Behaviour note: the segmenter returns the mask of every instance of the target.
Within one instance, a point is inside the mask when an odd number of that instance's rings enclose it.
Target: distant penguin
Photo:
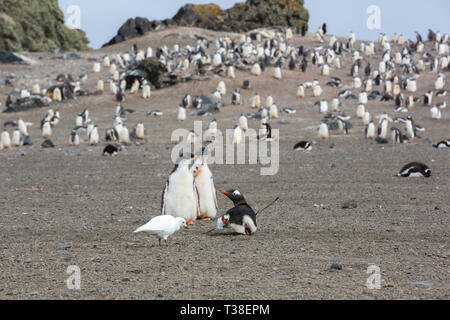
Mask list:
[[[365,114],[364,112],[363,120],[363,124],[367,126],[371,121],[371,117],[370,113],[366,110]]]
[[[372,122],[370,122],[367,126],[365,130],[365,138],[368,139],[375,139],[376,135],[376,131],[375,124]]]
[[[313,88],[313,96],[316,98],[320,97],[322,95],[323,91],[323,90],[320,85],[315,85]]]
[[[366,111],[364,104],[359,104],[357,107],[356,115],[358,119],[363,119]]]
[[[298,98],[302,99],[305,98],[305,89],[303,85],[299,85],[301,86],[298,86],[297,90],[297,94],[296,94]]]
[[[104,81],[100,79],[99,81],[98,79],[97,86],[97,92],[99,93],[103,93],[104,91]]]
[[[177,120],[180,121],[185,121],[186,119],[186,108],[182,106],[179,106],[178,109]]]
[[[20,116],[17,122],[17,127],[19,131],[22,135],[26,137],[27,136],[28,136],[27,126]]]
[[[144,99],[149,99],[151,96],[151,88],[149,84],[145,84],[143,87],[143,91],[142,94]]]
[[[241,143],[242,139],[242,130],[240,126],[241,125],[236,125],[233,132],[232,141],[233,145],[237,146],[238,145]]]
[[[442,118],[442,114],[438,107],[436,106],[435,106],[430,109],[432,119],[439,120]]]
[[[107,156],[108,155],[113,156],[117,155],[119,150],[118,149],[116,146],[110,144],[106,146],[103,151],[103,156]]]
[[[144,125],[142,121],[141,121],[137,124],[136,129],[136,138],[140,140],[144,140],[145,138],[145,130]]]
[[[391,130],[391,139],[393,144],[400,144],[404,143],[404,137],[400,130],[398,128],[394,127],[392,127]]]
[[[378,129],[378,137],[382,138],[383,139],[387,139],[388,131],[389,120],[387,118],[383,118],[380,123],[380,125]]]
[[[270,109],[270,117],[271,119],[275,119],[279,117],[278,108],[275,104],[272,104],[269,109]]]
[[[214,185],[213,176],[208,166],[207,161],[208,157],[207,153],[208,148],[206,147],[203,155],[198,157],[194,162],[191,168],[191,172],[194,177],[195,184],[197,188],[198,192],[199,200],[199,214],[198,218],[202,220],[210,220],[216,217],[218,205],[217,206],[216,190]]]
[[[257,229],[257,218],[256,214],[252,208],[250,207],[242,194],[239,190],[232,190],[228,191],[221,191],[222,194],[226,195],[229,199],[233,201],[234,206],[232,209],[228,210],[226,214],[219,218],[217,224],[218,229],[227,231],[227,232],[231,233],[247,235],[251,235],[255,233]]]
[[[258,95],[260,94],[256,94],[252,99],[251,104],[252,108],[256,108],[259,109],[261,106],[261,97]]]
[[[22,146],[23,141],[22,138],[21,134],[19,130],[15,130],[13,133],[11,141],[12,146],[14,147],[18,147]]]
[[[294,146],[294,151],[302,150],[303,151],[311,151],[312,149],[312,144],[310,142],[306,141],[302,141],[298,143]]]
[[[413,120],[411,116],[408,116],[406,121],[406,125],[407,135],[409,139],[410,140],[414,140],[416,136],[416,131]]]
[[[432,146],[435,148],[440,149],[446,148],[450,148],[450,139],[446,139],[448,140],[444,140]]]
[[[239,120],[239,124],[242,131],[244,132],[248,131],[249,127],[248,126],[248,121],[246,116],[244,115],[246,114],[242,114]]]
[[[432,176],[431,170],[430,170],[428,166],[422,163],[418,162],[413,162],[404,166],[397,175],[399,177],[425,177],[427,178]]]
[[[98,73],[101,71],[101,64],[97,62],[95,62],[93,66],[93,72]]]
[[[125,145],[128,145],[130,142],[130,136],[128,128],[124,125],[119,133],[119,142]]]
[[[220,81],[217,87],[217,91],[221,94],[222,97],[225,96],[227,91],[226,86],[224,81]]]
[[[276,67],[274,70],[274,78],[278,80],[282,80],[282,74],[281,69],[280,67]]]
[[[229,66],[227,70],[227,77],[230,79],[234,79],[236,78],[234,66]]]
[[[197,134],[194,130],[190,130],[187,135],[185,140],[187,144],[194,144],[198,141],[198,137],[199,138]]]
[[[69,144],[74,147],[80,145],[80,139],[78,134],[76,130],[72,130],[69,140]]]
[[[251,74],[255,76],[260,76],[262,72],[261,68],[259,64],[260,63],[255,63],[252,68],[251,70]]]
[[[52,134],[52,130],[51,128],[50,121],[49,123],[48,121],[44,123],[42,127],[42,136],[45,138],[50,138]]]
[[[232,104],[235,105],[242,105],[243,103],[242,95],[241,94],[238,88],[236,88],[232,94]]]
[[[94,146],[92,145],[97,145],[99,142],[99,137],[97,125],[95,125],[93,129],[91,131],[88,137],[89,143],[89,145]]]
[[[274,100],[272,96],[270,94],[266,99],[266,107],[270,107],[274,104]]]
[[[199,215],[200,209],[198,199],[198,191],[191,171],[190,171],[189,166],[192,162],[194,155],[190,154],[185,154],[178,159],[177,163],[168,178],[162,195],[161,208],[161,214],[184,218],[190,225],[195,224],[195,221]]]
[[[5,130],[2,132],[0,146],[1,144],[2,148],[9,149],[11,148],[11,140],[10,135],[8,131]]]
[[[324,140],[328,141],[329,139],[329,131],[327,123],[322,123],[319,127],[319,132],[318,136],[320,140],[320,141]]]

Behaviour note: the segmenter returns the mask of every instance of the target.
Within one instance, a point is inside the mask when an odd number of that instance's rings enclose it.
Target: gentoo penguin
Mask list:
[[[263,122],[261,126],[262,128],[260,131],[261,135],[256,138],[259,140],[264,140],[271,142],[269,141],[273,141],[271,125],[267,122]]]
[[[251,235],[255,233],[257,229],[256,214],[252,208],[248,204],[244,197],[239,190],[231,190],[229,191],[221,191],[222,194],[226,195],[229,199],[233,201],[234,208],[228,210],[226,214],[219,218],[217,224],[218,229],[223,230],[224,228],[227,232],[231,233],[247,235]]]
[[[97,93],[103,93],[104,91],[104,81],[100,79],[99,81],[98,79],[97,86]]]
[[[187,135],[186,138],[186,143],[189,144],[195,144],[198,140],[199,139],[198,135],[194,130],[190,130]]]
[[[0,144],[2,147],[3,148],[10,149],[11,147],[11,140],[9,132],[5,130],[2,132]]]
[[[218,205],[217,206],[216,190],[214,185],[213,176],[208,166],[207,162],[208,156],[207,154],[209,151],[207,146],[203,151],[201,156],[195,159],[194,163],[190,170],[194,178],[195,184],[197,188],[198,192],[199,200],[199,208],[200,206],[199,214],[200,214],[198,218],[202,220],[210,220],[216,217]]]
[[[438,90],[442,90],[444,88],[445,84],[445,75],[442,73],[440,73],[436,81],[435,82],[435,89]]]
[[[332,101],[332,112],[339,112],[340,110],[340,106],[341,108],[342,104],[339,100],[338,98],[334,98]]]
[[[323,90],[320,85],[315,85],[313,88],[313,96],[316,97],[316,98],[321,96],[323,92]]]
[[[275,119],[279,117],[278,108],[275,104],[272,104],[270,107],[270,117],[271,119]]]
[[[375,124],[371,121],[367,126],[365,130],[365,138],[368,139],[375,139],[376,135]]]
[[[431,177],[432,175],[431,171],[428,166],[422,163],[418,162],[413,162],[404,166],[397,175],[399,177]]]
[[[232,141],[233,145],[237,146],[238,145],[241,143],[242,139],[242,130],[240,126],[241,125],[236,125],[233,132]]]
[[[149,99],[151,96],[151,89],[150,85],[146,83],[145,85],[144,83],[143,90],[142,94],[144,99]]]
[[[363,120],[363,124],[367,126],[371,121],[371,117],[370,113],[366,110],[366,112],[364,114]]]
[[[69,140],[69,144],[72,146],[79,146],[80,144],[80,139],[76,130],[72,130]]]
[[[260,76],[262,72],[261,67],[259,63],[255,63],[252,68],[251,70],[251,74],[255,76]]]
[[[251,89],[251,82],[248,80],[244,80],[243,82],[242,89],[249,90],[247,89]]]
[[[93,66],[93,72],[98,73],[101,71],[101,64],[97,62],[95,62]]]
[[[130,142],[130,134],[128,128],[124,125],[123,125],[121,130],[117,133],[119,133],[119,142],[125,145],[128,145]]]
[[[45,138],[50,138],[52,134],[52,130],[51,128],[50,121],[49,123],[48,121],[44,123],[42,127],[42,136]]]
[[[380,124],[378,130],[378,137],[382,138],[383,139],[387,139],[388,130],[389,120],[386,118],[382,118],[380,122]]]
[[[302,150],[305,151],[311,151],[312,149],[312,144],[310,142],[306,141],[302,141],[298,143],[294,146],[294,151]]]
[[[168,245],[167,241],[169,236],[180,230],[182,227],[187,229],[186,219],[179,217],[175,217],[168,215],[164,215],[162,216],[158,216],[153,218],[146,224],[140,227],[134,231],[135,235],[137,233],[144,232],[157,237],[161,247],[161,240],[164,240],[166,242],[166,246]]]
[[[424,105],[430,106],[432,105],[433,97],[433,91],[431,91],[427,92],[424,96]]]
[[[229,66],[227,70],[227,77],[230,79],[234,79],[236,78],[235,71],[235,70],[234,66]]]
[[[20,131],[18,129],[13,132],[13,133],[11,141],[13,147],[18,147],[22,146],[23,141],[22,138]]]
[[[297,93],[297,97],[302,99],[305,98],[305,89],[303,85],[299,85],[301,86],[298,86]]]
[[[438,149],[443,148],[450,148],[450,139],[446,139],[448,140],[444,140],[432,146]]]
[[[186,119],[186,108],[184,106],[180,105],[178,108],[177,120],[180,121],[185,121]]]
[[[213,142],[215,141],[215,137],[217,133],[217,123],[216,119],[213,119],[209,124],[207,129],[205,133],[203,141],[206,142]]]
[[[392,133],[391,139],[392,137],[392,143],[396,144],[400,144],[404,143],[404,137],[400,130],[398,128],[394,127],[392,127],[391,130],[391,135]]]
[[[17,127],[20,133],[24,136],[28,136],[27,126],[20,116],[17,122]]]
[[[187,222],[187,224],[193,225],[195,220],[199,215],[200,210],[198,200],[198,193],[196,185],[195,187],[194,177],[189,169],[189,165],[193,162],[194,154],[183,154],[178,160],[172,172],[169,176],[162,195],[161,214],[184,218]]]
[[[145,138],[145,130],[144,125],[142,121],[141,121],[137,124],[136,129],[136,138],[140,140],[144,140]]]
[[[224,81],[220,81],[217,87],[217,91],[222,95],[220,96],[225,96],[227,91],[226,88],[225,82]]]
[[[106,146],[103,151],[103,156],[108,156],[106,155],[114,156],[118,154],[119,149],[114,145],[109,144],[109,145]]]
[[[274,78],[278,80],[282,80],[282,74],[281,69],[280,67],[276,67],[274,70]]]
[[[272,96],[270,94],[266,99],[266,105],[267,107],[271,107],[274,103],[274,100]]]
[[[98,128],[96,124],[93,129],[91,131],[88,138],[89,140],[89,145],[94,146],[92,145],[97,145],[99,143],[99,139]]]
[[[364,104],[359,104],[357,107],[357,109],[356,114],[358,119],[363,119],[366,111]]]
[[[261,106],[261,100],[260,95],[256,93],[256,94],[252,99],[252,104],[251,102],[252,108],[258,108],[258,110]]]
[[[239,124],[242,131],[244,132],[248,131],[248,122],[247,118],[245,114],[241,114],[241,116],[239,120]]]
[[[414,125],[414,122],[411,116],[408,116],[406,122],[406,127],[407,135],[409,139],[410,140],[414,140],[416,136],[416,129]]]
[[[238,88],[236,88],[232,94],[232,104],[235,105],[242,105],[243,103],[242,95],[241,94]]]
[[[321,123],[319,128],[319,132],[318,136],[320,140],[320,141],[324,140],[328,141],[329,139],[329,132],[327,123]]]

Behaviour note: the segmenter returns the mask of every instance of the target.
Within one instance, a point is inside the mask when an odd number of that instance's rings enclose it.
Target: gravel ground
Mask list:
[[[273,128],[280,129],[280,169],[276,176],[260,176],[260,165],[211,165],[217,190],[239,187],[256,210],[280,195],[280,201],[258,217],[258,231],[252,236],[231,236],[205,232],[214,227],[215,222],[201,222],[172,236],[167,247],[159,247],[156,238],[131,233],[159,213],[162,189],[173,166],[169,156],[174,145],[170,140],[171,131],[178,128],[193,129],[193,120],[203,120],[204,129],[212,117],[192,118],[182,123],[176,121],[177,106],[186,92],[197,94],[214,91],[220,78],[208,74],[209,81],[196,81],[153,92],[150,101],[130,95],[123,106],[138,110],[127,122],[130,128],[142,119],[147,129],[146,143],[130,146],[114,158],[101,156],[105,143],[91,148],[85,141],[79,148],[69,147],[67,142],[76,114],[87,107],[103,135],[106,128],[111,126],[116,103],[108,92],[101,96],[83,98],[58,105],[62,118],[52,137],[57,147],[53,149],[42,149],[39,125],[46,109],[37,109],[17,114],[0,114],[0,122],[19,117],[34,123],[30,131],[35,145],[0,152],[0,299],[369,299],[450,299],[449,236],[450,159],[448,150],[435,150],[430,144],[449,137],[450,113],[444,109],[442,121],[431,121],[429,109],[418,104],[411,113],[416,121],[427,129],[421,139],[402,145],[380,145],[364,140],[364,125],[354,118],[350,135],[333,135],[329,142],[319,142],[313,127],[319,124],[322,117],[312,105],[316,101],[309,90],[305,100],[295,98],[297,84],[317,77],[325,89],[325,98],[330,101],[340,89],[325,87],[326,78],[320,76],[318,67],[305,72],[283,70],[284,78],[281,82],[272,78],[273,71],[270,67],[259,79],[238,70],[236,80],[225,79],[229,93],[245,79],[251,79],[252,90],[243,91],[246,103],[242,106],[227,106],[216,116],[221,130],[232,129],[242,112],[250,112],[249,99],[257,91],[265,98],[270,92],[279,107],[294,107],[298,114],[281,116],[288,124],[272,121]],[[129,49],[134,41],[142,48],[149,44],[154,48],[164,43],[193,43],[193,32],[212,38],[217,33],[196,29],[178,28],[157,32],[107,49],[81,53],[82,59],[70,61],[51,60],[49,54],[25,54],[37,62],[30,66],[0,66],[0,79],[13,72],[15,88],[31,87],[33,83],[51,84],[61,71],[78,75],[89,70],[87,87],[92,89],[98,79],[108,80],[107,70],[94,75],[89,57],[100,58],[105,52],[114,53]],[[422,161],[432,167],[432,178],[401,179],[394,176],[403,165],[412,161]],[[81,274],[81,290],[69,290],[66,285],[67,268],[72,265],[80,266]],[[367,289],[368,266],[376,264],[381,270],[381,290]],[[393,104],[371,101],[368,106],[372,116],[387,111],[393,116]],[[422,73],[418,86],[420,95],[432,88],[436,74]],[[295,153],[290,150],[300,140],[315,141],[314,150],[308,153]],[[344,60],[346,68],[332,73],[341,77],[347,86],[352,83],[348,72],[350,63],[348,55]],[[224,213],[233,205],[226,197],[218,194],[219,212]],[[355,116],[356,102],[343,100],[345,113]],[[163,118],[146,118],[146,112],[160,108],[164,113]],[[293,44],[316,45],[309,34],[306,39],[295,38]],[[344,202],[356,201],[357,208],[342,209]],[[0,87],[3,104],[10,87]],[[342,270],[329,270],[333,262],[342,265]],[[259,126],[257,121],[248,121],[252,128]]]

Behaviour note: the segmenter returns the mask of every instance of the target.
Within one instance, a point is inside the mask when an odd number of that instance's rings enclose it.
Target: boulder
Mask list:
[[[0,50],[0,63],[5,64],[20,64],[25,63],[23,59],[20,57],[11,52],[2,50]]]

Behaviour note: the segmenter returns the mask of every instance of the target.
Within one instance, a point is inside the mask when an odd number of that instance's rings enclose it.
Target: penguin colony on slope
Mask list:
[[[259,77],[269,67],[273,68],[273,78],[282,81],[284,68],[305,73],[308,68],[317,67],[321,75],[330,79],[323,86],[317,78],[298,83],[295,94],[299,100],[311,95],[316,102],[311,103],[311,112],[319,112],[324,118],[316,128],[319,140],[330,140],[330,130],[347,136],[352,129],[352,116],[365,125],[364,138],[382,144],[390,143],[399,144],[414,141],[426,129],[414,122],[412,112],[416,106],[424,106],[430,109],[430,118],[440,120],[447,106],[447,75],[449,69],[449,36],[429,30],[428,41],[433,46],[430,52],[425,51],[425,42],[420,35],[416,33],[416,41],[405,41],[404,37],[394,34],[389,42],[385,34],[380,34],[377,42],[360,42],[358,47],[355,33],[351,32],[349,38],[343,41],[333,36],[327,36],[327,25],[323,24],[314,35],[317,46],[308,48],[303,45],[296,47],[289,44],[293,36],[293,30],[277,31],[270,36],[260,33],[242,34],[237,41],[225,36],[211,41],[196,35],[196,43],[183,48],[177,44],[170,50],[166,45],[154,51],[151,47],[141,50],[134,44],[130,52],[104,57],[102,63],[96,61],[92,67],[93,74],[101,72],[102,66],[110,72],[109,91],[117,103],[110,128],[105,128],[104,139],[89,110],[85,109],[76,116],[73,127],[68,132],[68,145],[77,147],[84,143],[94,147],[104,141],[108,143],[103,150],[103,155],[116,155],[128,144],[145,142],[146,130],[142,121],[130,127],[126,123],[136,111],[122,107],[127,95],[141,95],[142,99],[151,99],[152,95],[150,82],[137,76],[131,84],[125,80],[125,67],[150,57],[156,57],[170,71],[191,71],[201,76],[211,71],[221,75],[226,79],[235,79],[237,70],[248,73],[252,77]],[[216,218],[218,209],[213,176],[207,162],[210,145],[195,154],[182,154],[168,178],[162,194],[161,216],[154,218],[147,224],[137,229],[135,233],[146,232],[166,241],[169,236],[183,227],[194,224],[196,219],[211,220]],[[261,134],[258,139],[273,140],[271,120],[279,118],[279,112],[293,116],[298,110],[288,107],[279,109],[274,98],[270,93],[262,96],[257,93],[249,99],[254,112],[237,115],[232,140],[234,145],[239,145],[249,127],[248,119],[259,121]],[[256,214],[246,201],[241,190],[220,191],[233,201],[234,207],[217,219],[217,228],[240,234],[254,234],[257,229]],[[19,118],[5,123],[0,142],[0,149],[8,149],[32,144],[27,128],[33,125]],[[44,147],[53,147],[52,136],[61,119],[60,110],[49,108],[40,123]],[[57,102],[61,101],[67,93],[57,88],[42,89],[36,84],[31,93],[24,88],[20,93],[20,98],[26,99],[33,95],[42,96]],[[178,107],[177,120],[185,121],[189,115],[187,108],[200,109],[206,104],[200,97],[193,97],[187,92]],[[404,166],[398,173],[399,177],[421,176],[432,177],[431,170],[425,164],[413,162]],[[406,116],[375,115],[371,103],[375,99],[392,105],[394,114],[406,112]],[[421,86],[420,76],[428,70],[434,75],[433,89],[420,96],[415,95]],[[347,84],[341,79],[333,75],[333,70],[345,68],[344,58],[351,58],[351,64],[347,66],[352,82]],[[202,142],[206,144],[213,141],[219,123],[215,118],[208,126],[206,138]],[[81,86],[88,79],[86,74],[76,81],[69,75],[63,77],[68,79],[75,92],[82,92]],[[238,87],[231,91],[232,105],[243,105],[246,100]],[[213,96],[222,100],[228,91],[225,80],[220,80]],[[300,141],[292,149],[310,152],[316,143],[312,141]],[[327,87],[339,91],[331,101],[322,98]],[[353,99],[357,106],[352,115],[344,114],[343,105],[350,104]],[[102,94],[106,91],[104,80],[98,79],[95,94]],[[192,143],[201,138],[192,129],[186,137],[187,143]],[[434,145],[437,149],[449,148],[449,140],[444,140]],[[164,114],[159,110],[153,110],[146,115],[160,118]],[[249,90],[252,86],[251,80],[244,80],[241,90]],[[379,64],[369,63],[366,58],[380,56]],[[306,29],[295,28],[295,32],[305,37]],[[12,103],[11,96],[7,96],[6,107]],[[12,138],[7,128],[13,127]],[[207,53],[215,46],[215,52]]]

